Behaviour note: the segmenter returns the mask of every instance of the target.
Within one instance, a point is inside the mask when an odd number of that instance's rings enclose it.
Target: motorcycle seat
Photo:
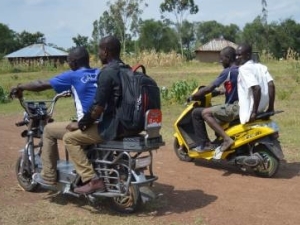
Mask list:
[[[145,122],[144,131],[137,135],[123,137],[118,139],[97,144],[97,148],[106,149],[106,150],[110,148],[116,150],[142,151],[146,150],[150,150],[157,149],[165,144],[160,133],[162,118],[161,109],[151,109],[146,112],[145,117]]]

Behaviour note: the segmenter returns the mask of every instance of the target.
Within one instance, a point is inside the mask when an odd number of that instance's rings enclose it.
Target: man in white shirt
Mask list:
[[[237,59],[237,63],[241,66],[239,67],[238,86],[239,108],[239,115],[241,124],[254,121],[258,113],[266,110],[270,112],[274,111],[275,87],[272,76],[269,73],[267,67],[259,63],[256,63],[251,59],[252,55],[252,47],[248,44],[242,44],[238,46],[236,51]]]

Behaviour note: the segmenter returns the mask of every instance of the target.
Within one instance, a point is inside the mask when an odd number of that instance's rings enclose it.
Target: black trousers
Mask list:
[[[210,142],[210,140],[207,133],[206,126],[204,119],[202,117],[202,112],[204,108],[200,107],[196,108],[194,108],[192,112],[192,119],[193,125],[195,132],[196,138],[196,142],[197,146],[202,145],[203,145],[207,142]]]

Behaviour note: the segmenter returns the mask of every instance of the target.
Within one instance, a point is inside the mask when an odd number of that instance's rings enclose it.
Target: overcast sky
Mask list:
[[[94,21],[99,19],[103,12],[107,9],[106,0],[0,0],[0,23],[6,24],[11,29],[19,33],[25,30],[31,33],[40,32],[45,35],[47,43],[52,43],[60,47],[69,48],[74,45],[72,38],[77,36],[77,34],[90,37],[93,29],[92,25]],[[242,29],[246,23],[252,22],[255,17],[261,14],[261,0],[194,0],[200,9],[197,15],[186,17],[190,21],[205,21],[214,20],[225,25],[236,24]],[[267,0],[268,6],[268,22],[279,22],[288,18],[294,19],[298,23],[300,23],[300,0]],[[149,6],[145,8],[142,17],[144,19],[151,19],[160,20],[159,4],[164,0],[146,0]],[[171,14],[169,18],[174,19]]]

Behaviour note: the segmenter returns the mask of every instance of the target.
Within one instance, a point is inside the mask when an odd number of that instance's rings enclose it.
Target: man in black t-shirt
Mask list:
[[[65,135],[63,140],[77,172],[81,177],[81,179],[84,184],[83,186],[75,188],[74,192],[82,194],[88,194],[97,190],[100,191],[105,191],[105,187],[102,179],[98,177],[94,171],[92,166],[83,150],[82,146],[91,144],[98,143],[116,138],[122,130],[121,126],[115,116],[115,108],[117,101],[121,95],[121,82],[119,76],[120,63],[123,63],[120,58],[121,45],[119,40],[112,36],[108,36],[101,39],[99,46],[99,58],[104,66],[99,75],[97,84],[98,86],[94,100],[94,102],[90,109],[78,123],[78,129]],[[101,118],[100,122],[95,122],[100,118]]]

